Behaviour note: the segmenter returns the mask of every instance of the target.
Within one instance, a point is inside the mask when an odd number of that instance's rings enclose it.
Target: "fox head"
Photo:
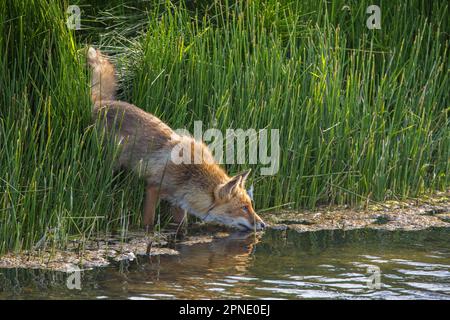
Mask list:
[[[204,218],[205,221],[212,221],[235,227],[241,230],[262,230],[266,225],[254,210],[251,199],[248,194],[245,188],[245,183],[250,171],[250,170],[233,177],[227,182],[217,186],[214,191],[214,201],[208,213]]]

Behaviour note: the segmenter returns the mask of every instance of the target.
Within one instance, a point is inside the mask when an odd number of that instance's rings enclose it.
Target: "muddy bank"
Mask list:
[[[291,229],[301,232],[307,232],[323,230],[349,230],[365,228],[389,230],[407,230],[409,231],[420,230],[433,227],[450,227],[450,192],[438,194],[432,197],[413,201],[392,201],[376,204],[372,204],[358,210],[343,207],[323,208],[319,208],[314,211],[304,211],[300,212],[282,211],[272,214],[264,215],[264,219],[270,223],[271,227],[282,230],[287,229]]]
[[[9,253],[0,257],[0,268],[22,268],[45,269],[68,272],[78,269],[87,269],[109,265],[112,261],[134,260],[137,255],[145,255],[149,257],[160,255],[178,255],[176,244],[192,245],[209,242],[215,239],[229,236],[235,231],[222,227],[195,223],[190,225],[186,234],[177,233],[174,226],[163,233],[156,233],[148,234],[140,230],[127,232],[125,236],[109,234],[86,241],[71,241],[65,250],[58,250],[54,248],[47,248],[44,244],[33,250],[26,251],[20,254],[14,253]],[[434,227],[450,227],[450,192],[436,195],[419,201],[399,202],[391,201],[380,204],[373,204],[358,210],[354,209],[334,207],[320,208],[314,211],[281,211],[261,214],[265,221],[269,223],[269,228],[277,230],[285,230],[290,229],[300,232],[311,232],[323,230],[349,230],[362,228],[392,230],[419,230]]]
[[[210,242],[215,239],[230,236],[225,228],[213,226],[199,225],[193,225],[190,231],[190,235],[184,235],[179,232],[169,230],[163,233],[155,233],[149,234],[140,230],[127,232],[126,236],[109,234],[89,240],[83,242],[78,240],[72,241],[68,244],[66,250],[61,250],[53,248],[47,248],[43,246],[38,249],[26,251],[22,253],[9,253],[0,257],[0,268],[21,268],[42,269],[66,272],[71,272],[75,270],[106,266],[115,261],[129,260],[131,261],[135,259],[137,255],[145,255],[149,257],[160,255],[177,255],[178,251],[175,248],[175,244],[192,245],[200,243]]]

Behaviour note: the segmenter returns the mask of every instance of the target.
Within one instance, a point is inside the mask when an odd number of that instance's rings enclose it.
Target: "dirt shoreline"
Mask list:
[[[115,261],[134,260],[137,255],[178,255],[175,244],[192,245],[199,243],[211,242],[216,239],[229,236],[233,231],[222,227],[199,224],[189,225],[188,235],[182,236],[173,231],[169,231],[158,234],[147,234],[142,231],[129,231],[124,238],[112,235],[107,235],[83,242],[79,241],[70,242],[66,250],[42,247],[20,253],[8,253],[0,257],[0,268],[19,268],[42,269],[57,271],[68,272],[75,270],[106,266]],[[319,208],[314,211],[279,211],[275,213],[266,213],[261,215],[269,224],[269,228],[277,230],[294,230],[298,232],[312,232],[324,230],[349,230],[365,228],[387,230],[420,230],[433,227],[445,227],[450,228],[450,191],[416,201],[390,201],[379,204],[370,205],[362,209],[351,209],[343,207],[335,207]]]
[[[365,228],[388,230],[405,230],[409,231],[420,230],[433,227],[450,227],[450,192],[438,194],[432,197],[414,201],[389,201],[382,203],[369,205],[365,208],[359,209],[353,209],[345,207],[319,208],[314,211],[305,211],[299,212],[285,211],[281,211],[274,215],[267,215],[263,217],[275,228],[282,229],[291,229],[301,232],[305,232],[325,230],[349,230]]]

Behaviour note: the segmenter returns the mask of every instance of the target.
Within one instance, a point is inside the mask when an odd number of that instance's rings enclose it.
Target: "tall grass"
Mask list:
[[[258,176],[260,165],[249,166],[227,165],[228,172],[234,173],[246,167],[253,167],[257,210],[289,203],[293,209],[331,203],[357,205],[360,201],[410,197],[449,187],[450,141],[448,95],[448,5],[443,2],[411,1],[381,1],[382,30],[368,30],[365,26],[367,1],[213,1],[177,3],[162,3],[114,1],[108,5],[79,2],[83,15],[83,31],[68,30],[65,23],[67,3],[39,0],[24,2],[16,0],[0,4],[0,252],[32,247],[44,236],[55,245],[63,246],[70,237],[88,237],[100,232],[126,228],[139,223],[143,193],[142,182],[131,176],[116,176],[111,172],[115,149],[102,143],[102,134],[91,127],[88,78],[84,60],[84,45],[93,43],[110,53],[118,66],[121,80],[121,97],[160,117],[174,128],[192,128],[194,120],[202,120],[205,127],[280,129],[281,164],[277,175],[266,177]]]
[[[36,1],[27,3],[16,1],[7,5],[2,2],[0,15],[2,30],[0,62],[1,67],[0,138],[0,251],[33,247],[43,237],[59,245],[65,245],[69,236],[86,237],[111,227],[118,228],[128,216],[137,221],[138,216],[130,213],[141,204],[138,199],[143,193],[136,188],[136,197],[128,196],[126,184],[120,188],[120,183],[115,183],[111,162],[114,150],[103,143],[101,134],[91,126],[88,80],[74,37],[65,26],[64,7],[51,2]]]

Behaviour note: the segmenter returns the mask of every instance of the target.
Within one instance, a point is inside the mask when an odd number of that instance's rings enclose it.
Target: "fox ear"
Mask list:
[[[245,183],[251,171],[251,169],[248,170],[243,172],[235,176],[237,177],[241,177],[241,187],[244,188],[245,188]]]
[[[247,193],[251,200],[254,201],[253,193],[254,189],[253,183],[247,191]]]
[[[240,177],[239,175],[234,177],[229,181],[225,184],[218,187],[216,191],[216,198],[223,199],[229,197],[241,183],[241,175]]]

